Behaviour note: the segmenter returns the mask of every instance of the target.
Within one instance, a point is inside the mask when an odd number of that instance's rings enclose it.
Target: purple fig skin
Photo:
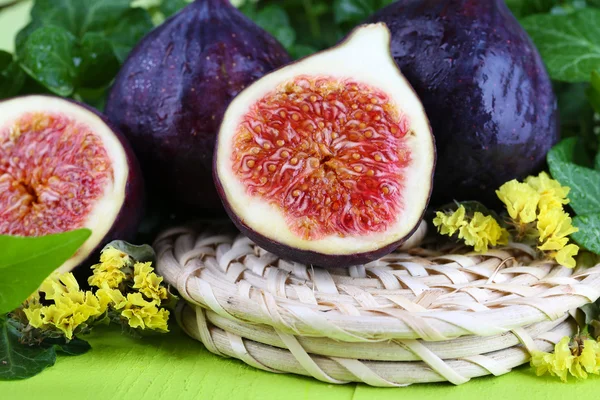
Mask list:
[[[394,3],[375,14],[367,22],[385,22],[392,33],[392,53],[398,66],[415,89],[422,101],[432,125],[437,144],[438,159],[431,204],[435,206],[454,200],[480,200],[487,204],[497,204],[495,190],[505,182],[538,172],[544,165],[546,153],[559,139],[557,103],[548,74],[540,56],[529,37],[510,12],[502,0],[407,0]]]
[[[351,266],[364,264],[381,258],[391,253],[399,247],[416,232],[425,213],[424,212],[416,226],[405,237],[398,241],[381,248],[368,252],[349,254],[327,254],[306,250],[299,249],[276,241],[268,238],[258,233],[248,226],[235,214],[225,196],[221,183],[217,179],[217,189],[222,197],[225,210],[228,215],[238,229],[260,247],[284,259],[297,262],[302,264],[322,267],[327,268],[347,268]]]
[[[105,245],[114,240],[118,240],[133,241],[137,233],[144,214],[145,206],[145,194],[143,177],[139,163],[128,141],[122,133],[103,115],[100,112],[89,106],[71,99],[62,98],[61,100],[74,104],[82,108],[95,115],[105,123],[122,146],[126,154],[128,170],[129,171],[126,185],[124,201],[119,212],[106,236],[76,269],[82,269],[78,267],[87,267],[97,263],[100,252]],[[36,97],[46,97],[50,98],[51,96],[36,95]],[[8,101],[12,99],[0,100],[0,107],[3,101]],[[93,230],[93,226],[89,229]]]
[[[137,45],[122,68],[109,95],[106,110],[107,115],[127,136],[140,160],[152,200],[161,199],[173,211],[183,208],[208,211],[222,211],[221,202],[216,192],[212,177],[212,162],[215,139],[224,113],[231,100],[248,85],[272,70],[288,63],[290,59],[284,48],[271,36],[246,17],[226,0],[197,0],[153,31]]]

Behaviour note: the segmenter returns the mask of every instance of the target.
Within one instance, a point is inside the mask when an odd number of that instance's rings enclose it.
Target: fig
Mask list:
[[[479,200],[491,205],[497,201],[494,191],[505,182],[516,178],[520,179],[535,172],[543,167],[546,153],[557,142],[559,134],[557,104],[549,76],[537,50],[528,36],[501,0],[406,0],[393,3],[372,16],[367,22],[385,22],[392,32],[392,53],[396,62],[423,102],[435,135],[438,154],[432,205],[439,205],[454,200]]]
[[[247,88],[228,106],[217,139],[214,173],[216,185],[227,212],[239,229],[259,245],[283,258],[327,267],[348,266],[368,262],[391,252],[407,239],[418,227],[429,201],[435,160],[434,141],[426,114],[419,99],[396,66],[390,54],[390,34],[384,23],[357,27],[339,46],[308,57],[269,74]]]
[[[96,111],[76,102],[56,97],[33,95],[6,100],[0,103],[0,235],[37,236],[64,232],[85,227],[92,231],[92,235],[71,259],[61,266],[60,272],[72,271],[105,244],[113,239],[131,240],[137,229],[143,210],[143,182],[138,163],[126,139]]]
[[[152,201],[159,199],[172,211],[181,208],[197,211],[202,208],[205,213],[223,209],[212,180],[212,162],[216,135],[226,108],[232,98],[248,85],[268,72],[289,62],[289,58],[283,47],[271,36],[246,17],[226,0],[199,0],[192,3],[145,37],[128,58],[117,77],[109,96],[106,108],[107,115],[126,135],[140,160]]]

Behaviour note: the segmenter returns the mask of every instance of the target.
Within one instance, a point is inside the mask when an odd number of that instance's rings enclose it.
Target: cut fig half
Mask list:
[[[92,235],[71,259],[61,266],[59,272],[71,271],[83,262],[102,245],[114,238],[129,240],[135,234],[142,214],[143,202],[143,184],[137,161],[125,139],[104,120],[97,112],[78,103],[64,99],[46,96],[27,96],[0,102],[0,235],[39,236],[86,228],[92,230]]]
[[[358,27],[338,46],[306,58],[267,75],[243,91],[228,107],[218,137],[215,155],[215,182],[227,212],[240,230],[262,247],[284,258],[327,267],[362,264],[388,254],[410,237],[421,221],[430,197],[436,153],[431,129],[422,104],[410,85],[398,69],[390,53],[390,32],[383,23]]]

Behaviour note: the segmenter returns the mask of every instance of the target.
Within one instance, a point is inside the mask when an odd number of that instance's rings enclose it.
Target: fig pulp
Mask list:
[[[92,234],[75,255],[59,269],[63,272],[74,269],[96,250],[113,239],[131,240],[137,231],[143,209],[143,183],[138,164],[125,138],[107,123],[100,114],[91,109],[77,103],[63,99],[45,96],[28,96],[0,102],[0,235],[38,236],[85,228],[91,229]]]
[[[432,202],[437,205],[453,200],[480,200],[490,204],[497,200],[493,191],[507,181],[529,175],[542,167],[547,152],[558,139],[557,106],[551,83],[538,52],[525,32],[501,0],[407,0],[394,3],[375,14],[369,21],[387,23],[392,33],[392,53],[396,62],[421,98],[431,122],[437,145],[438,157]]]
[[[277,41],[247,18],[226,0],[197,0],[149,34],[134,50],[122,68],[110,93],[106,109],[107,114],[128,137],[141,162],[152,200],[163,199],[173,211],[182,206],[195,209],[222,210],[212,179],[212,159],[217,131],[226,108],[232,98],[252,82],[289,61],[288,55]]]
[[[429,199],[435,156],[433,140],[428,121],[420,101],[391,58],[389,47],[390,34],[383,23],[359,27],[340,46],[314,55],[269,74],[252,85],[235,98],[227,110],[218,137],[215,158],[215,181],[226,210],[238,228],[262,247],[284,258],[324,266],[346,266],[364,263],[393,251],[413,233],[421,220]]]

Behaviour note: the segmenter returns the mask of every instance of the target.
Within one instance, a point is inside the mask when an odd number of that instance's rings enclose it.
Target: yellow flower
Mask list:
[[[87,279],[89,286],[102,287],[106,282],[110,288],[117,288],[128,276],[121,270],[130,264],[130,257],[125,253],[112,247],[108,247],[103,250],[100,257],[100,263],[92,266],[93,275]]]
[[[75,329],[89,320],[104,313],[107,308],[103,308],[98,298],[91,292],[79,292],[62,295],[54,299],[55,304],[44,307],[41,311],[44,325],[51,325],[62,331],[69,340],[73,338]]]
[[[567,377],[569,373],[579,379],[583,379],[587,378],[588,374],[600,374],[600,346],[596,341],[589,339],[584,340],[582,346],[577,339],[573,346],[575,351],[572,351],[570,346],[571,340],[569,337],[563,337],[560,342],[556,344],[554,354],[538,351],[532,352],[531,365],[536,368],[536,374],[539,376],[548,373],[553,376],[558,376],[563,381],[567,381]]]
[[[106,308],[111,304],[115,309],[119,310],[125,307],[127,303],[127,300],[119,290],[111,288],[106,285],[100,289],[96,292],[96,296],[97,296],[102,307]]]
[[[43,311],[43,307],[40,307],[36,308],[24,308],[23,310],[25,314],[30,325],[34,327],[35,328],[40,328],[44,325],[42,311]]]
[[[588,339],[583,341],[583,349],[578,357],[578,361],[580,365],[584,368],[587,373],[598,374],[600,373],[600,346],[597,342],[593,340]]]
[[[101,254],[100,261],[102,263],[112,263],[120,265],[118,268],[125,266],[128,262],[129,256],[125,253],[112,247],[108,247],[103,250]]]
[[[578,231],[578,228],[573,227],[571,218],[563,209],[550,209],[541,213],[538,217],[537,227],[540,235],[540,242],[543,242],[552,237],[558,239],[565,238],[569,235]],[[546,250],[558,250],[560,249],[550,248]]]
[[[119,269],[109,269],[107,270],[95,269],[93,275],[88,278],[88,283],[90,286],[101,287],[106,284],[111,288],[116,288],[127,278],[126,274]]]
[[[160,286],[164,279],[155,274],[150,262],[144,263],[136,263],[134,266],[134,283],[133,288],[137,290],[148,298],[156,300],[159,304],[161,300],[167,299],[167,292],[165,288]]]
[[[169,311],[165,309],[158,309],[156,302],[147,302],[140,293],[130,293],[127,297],[127,303],[124,310],[120,313],[128,320],[128,324],[133,328],[149,329],[164,332],[168,332],[168,325]]]
[[[548,209],[557,208],[562,209],[562,206],[569,203],[569,199],[567,198],[570,188],[561,186],[559,182],[552,179],[546,172],[542,172],[536,177],[528,177],[525,181],[528,185],[535,189],[540,195],[539,208],[541,212]]]
[[[466,244],[470,246],[473,246],[476,252],[487,252],[489,245],[495,246],[498,244],[507,243],[508,233],[502,228],[500,226],[494,218],[490,216],[485,216],[479,212],[475,212],[473,217],[469,223],[460,228],[459,235],[459,239],[464,239]]]
[[[512,180],[501,186],[499,190],[495,191],[498,197],[505,205],[510,216],[514,221],[518,220],[524,223],[528,223],[533,222],[536,218],[536,213],[539,201],[540,201],[540,194],[533,188],[527,184],[518,182],[517,180]]]
[[[41,292],[45,293],[45,300],[53,300],[58,297],[64,294],[69,293],[75,293],[80,290],[79,285],[76,279],[72,273],[67,273],[62,275],[54,274],[44,281],[40,287]]]
[[[445,213],[441,212],[437,212],[436,217],[433,221],[434,226],[438,227],[438,231],[443,235],[451,236],[463,226],[467,224],[465,217],[466,211],[465,207],[461,205],[455,212],[449,215]]]
[[[554,255],[554,257],[559,264],[566,267],[571,268],[575,268],[576,264],[576,260],[573,258],[579,253],[579,247],[574,244],[569,244],[558,251]]]

